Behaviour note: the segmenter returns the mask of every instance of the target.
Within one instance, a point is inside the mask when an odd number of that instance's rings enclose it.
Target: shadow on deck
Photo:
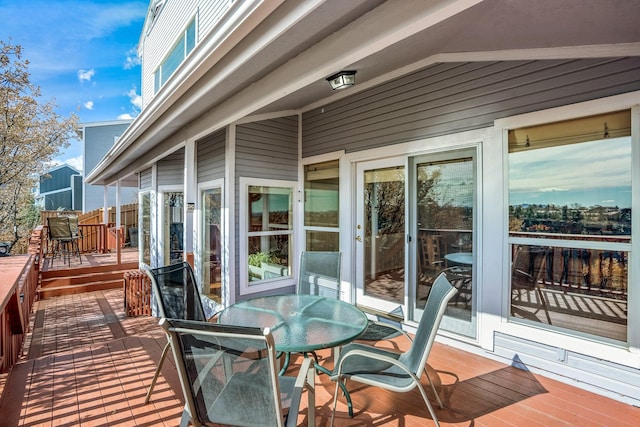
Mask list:
[[[179,425],[183,401],[172,358],[168,357],[149,405],[143,405],[144,398],[166,339],[155,319],[150,317],[127,318],[124,314],[122,289],[107,290],[51,298],[37,302],[31,320],[33,327],[25,342],[24,354],[9,376],[0,377],[0,390],[4,389],[0,403],[1,425],[14,426],[59,425]],[[640,425],[640,409],[510,366],[441,344],[436,344],[429,360],[429,368],[446,408],[436,410],[442,426],[563,425]],[[339,402],[336,414],[336,426],[423,426],[432,424],[418,391],[395,394],[351,382],[355,418],[348,418],[343,400]],[[334,384],[325,376],[320,376],[316,390],[317,425],[326,426],[330,417]],[[320,352],[322,362],[331,366],[333,362],[329,351]],[[408,346],[401,336],[393,342],[402,350]],[[300,414],[299,425],[306,425],[307,411],[305,407]]]

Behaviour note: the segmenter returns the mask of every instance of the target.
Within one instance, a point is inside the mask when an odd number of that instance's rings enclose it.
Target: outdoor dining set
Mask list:
[[[346,380],[383,388],[395,392],[408,392],[418,388],[433,422],[439,425],[435,412],[420,381],[422,375],[426,376],[440,408],[442,403],[435,387],[425,368],[426,362],[447,304],[457,291],[442,273],[433,283],[421,320],[413,337],[391,324],[375,324],[356,306],[340,300],[340,252],[302,252],[296,294],[264,296],[241,301],[222,309],[199,292],[191,266],[185,262],[169,266],[146,270],[151,279],[157,315],[168,339],[146,397],[145,404],[151,399],[155,383],[167,354],[171,350],[175,361],[185,402],[181,425],[284,426],[296,425],[303,391],[308,395],[306,425],[315,426],[315,397],[316,375],[327,374],[336,384],[331,421],[333,425],[337,401],[341,393],[347,404],[350,417],[354,414]],[[362,340],[367,330],[374,327],[390,328],[412,341],[408,351],[401,353],[380,348]],[[334,349],[334,363],[330,368],[319,361],[315,352],[323,349]],[[300,364],[290,366],[292,354],[302,355]],[[297,376],[286,375],[297,370]]]

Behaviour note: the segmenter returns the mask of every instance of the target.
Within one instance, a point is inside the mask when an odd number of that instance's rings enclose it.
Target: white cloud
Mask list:
[[[82,69],[77,72],[78,78],[81,83],[85,81],[91,81],[94,75],[95,75],[95,71],[94,69],[86,70]]]
[[[133,119],[133,117],[132,115],[128,113],[124,113],[117,116],[117,119],[120,120],[126,120]]]
[[[547,188],[542,188],[538,191],[543,192],[559,192],[568,191],[568,189],[564,188],[551,187]]]
[[[138,55],[136,47],[133,47],[127,52],[125,62],[123,66],[125,70],[131,69],[141,64],[141,61]]]
[[[138,94],[136,89],[134,86],[127,94],[127,95],[130,99],[131,104],[135,107],[138,111],[142,109],[142,100],[141,95]]]
[[[92,101],[88,101],[84,103],[84,107],[89,110],[93,110],[94,104],[94,102]]]
[[[53,160],[50,168],[62,165],[68,165],[76,169],[81,172],[83,167],[83,159],[82,155],[66,159],[57,158]]]

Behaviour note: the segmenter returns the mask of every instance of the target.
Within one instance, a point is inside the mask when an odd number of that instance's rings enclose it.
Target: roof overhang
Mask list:
[[[205,39],[196,49],[188,61],[134,121],[113,148],[86,178],[92,184],[110,184],[146,167],[192,140],[196,140],[231,123],[255,117],[302,112],[438,62],[495,61],[624,56],[640,56],[640,31],[635,18],[640,15],[640,2],[633,0],[612,0],[591,3],[587,9],[582,0],[539,0],[433,0],[428,2],[413,0],[366,1],[318,0],[277,2],[271,3],[271,8],[256,9],[252,19],[242,24],[222,43],[210,46]],[[358,70],[357,85],[341,92],[332,91],[325,78],[342,69]]]

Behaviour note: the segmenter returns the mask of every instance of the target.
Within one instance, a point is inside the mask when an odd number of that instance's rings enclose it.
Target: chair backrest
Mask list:
[[[183,262],[173,265],[145,270],[151,279],[152,289],[154,295],[157,302],[158,313],[158,317],[165,318],[179,319],[201,321],[206,321],[198,287],[191,266],[187,262]]]
[[[456,288],[451,285],[444,273],[441,273],[435,280],[432,286],[421,318],[410,349],[405,353],[400,356],[400,360],[414,373],[419,377],[426,363],[430,351],[434,341],[441,321],[449,301],[457,292]]]
[[[51,239],[70,239],[72,236],[69,222],[69,218],[65,216],[59,217],[48,217],[47,221],[49,237]]]
[[[341,265],[341,252],[303,251],[301,257],[297,293],[301,294],[318,295],[340,299]]]
[[[273,339],[268,329],[242,327],[210,323],[195,322],[172,319],[163,319],[162,324],[170,338],[178,372],[186,403],[193,418],[206,425],[218,424],[240,426],[282,426],[283,420],[278,375]]]
[[[77,238],[79,237],[81,232],[79,226],[79,221],[77,216],[68,216],[69,224],[70,229],[72,237]]]

